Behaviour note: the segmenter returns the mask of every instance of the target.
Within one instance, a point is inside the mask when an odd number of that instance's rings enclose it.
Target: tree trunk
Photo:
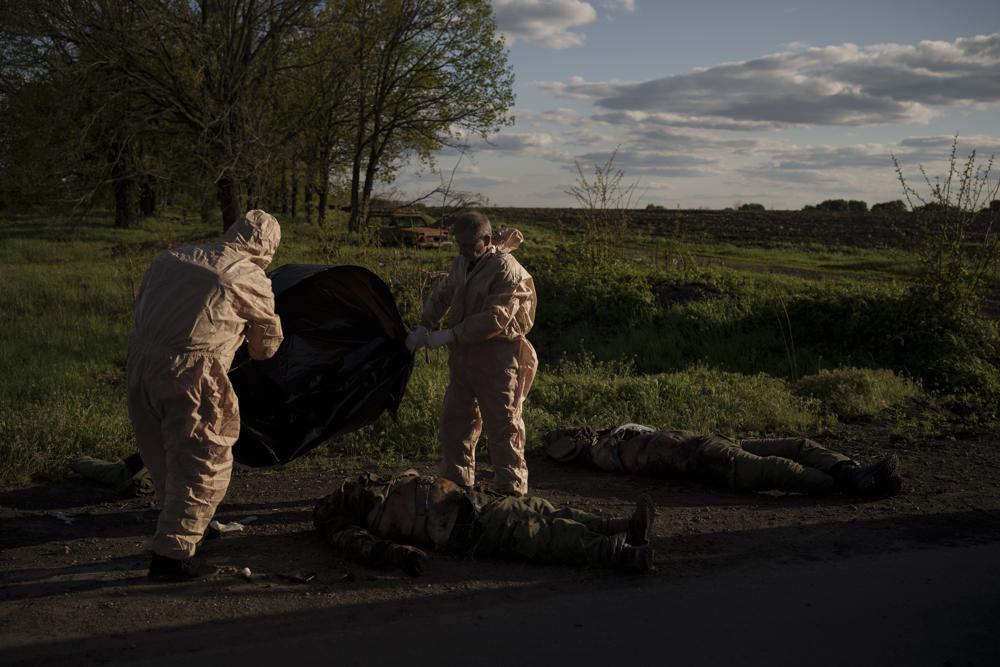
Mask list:
[[[304,199],[305,217],[308,224],[312,219],[312,207],[313,201],[312,199],[314,187],[308,180],[304,188]]]
[[[240,185],[238,179],[232,175],[225,175],[217,181],[217,197],[222,215],[223,232],[239,220],[241,213],[241,208]]]
[[[116,161],[112,166],[111,172],[115,205],[115,226],[119,228],[129,228],[137,226],[137,219],[134,205],[135,195],[135,182],[127,176],[125,167],[120,161]]]
[[[374,147],[369,156],[369,161],[366,167],[361,200],[361,210],[363,211],[364,221],[367,222],[370,201],[375,179],[377,174],[377,168],[380,157],[380,153],[375,152]]]
[[[348,225],[350,231],[355,232],[359,230],[360,226],[362,211],[361,188],[361,166],[363,154],[360,150],[355,156],[352,162],[352,171],[351,194],[349,224]]]
[[[297,207],[299,183],[298,176],[297,161],[293,160],[292,166],[291,177],[290,204],[290,215],[293,222],[297,214]]]
[[[282,161],[281,169],[280,188],[280,210],[283,215],[288,212],[288,193],[287,170],[287,162]]]
[[[143,182],[140,188],[139,203],[140,216],[145,217],[149,217],[155,214],[157,203],[157,193],[148,182]]]
[[[329,179],[324,177],[320,181],[318,188],[317,222],[320,226],[324,224],[328,207],[329,189]]]

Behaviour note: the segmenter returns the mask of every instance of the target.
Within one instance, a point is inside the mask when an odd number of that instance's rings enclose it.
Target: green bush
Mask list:
[[[686,429],[698,432],[751,433],[800,433],[816,425],[819,420],[817,401],[794,395],[782,380],[764,374],[744,375],[697,366],[679,372],[641,375],[622,362],[599,362],[585,356],[582,360],[561,362],[541,375],[526,404],[526,419],[530,444],[538,445],[545,432],[559,426],[581,424],[602,427],[629,422],[647,423],[656,427]]]
[[[605,332],[625,328],[641,326],[650,323],[656,315],[657,307],[647,272],[622,260],[609,259],[595,264],[570,248],[564,247],[551,258],[540,258],[531,265],[540,305],[537,316],[537,326],[540,331],[560,331],[579,323],[584,323],[596,332]]]
[[[793,390],[797,395],[811,397],[820,401],[824,409],[844,422],[875,417],[888,409],[902,405],[905,401],[920,395],[920,388],[911,380],[885,369],[839,368],[804,377],[794,383]]]

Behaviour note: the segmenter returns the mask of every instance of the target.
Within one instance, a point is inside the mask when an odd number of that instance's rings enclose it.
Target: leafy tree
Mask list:
[[[26,25],[36,37],[51,41],[54,48],[87,63],[94,76],[107,83],[145,115],[139,127],[147,130],[155,121],[175,127],[174,141],[183,142],[190,156],[201,163],[200,171],[212,174],[226,228],[242,214],[244,186],[267,162],[274,148],[283,146],[309,118],[309,114],[288,115],[289,106],[277,103],[288,80],[315,64],[301,58],[301,46],[315,25],[314,3],[303,0],[233,0],[226,2],[160,0],[138,3],[127,0],[105,0],[101,2],[65,2],[61,0],[38,0]],[[124,146],[117,154],[127,155]]]
[[[758,203],[744,203],[738,206],[738,210],[743,211],[765,211],[766,207],[762,204]]]
[[[415,153],[420,159],[429,160],[432,152],[444,146],[460,144],[464,135],[487,136],[513,120],[506,114],[513,102],[513,76],[502,38],[498,37],[490,3],[485,0],[348,0],[339,6],[340,22],[352,56],[346,74],[354,87],[348,99],[355,119],[353,144],[351,152],[350,227],[356,229],[364,218],[375,181],[390,178],[401,157]]]

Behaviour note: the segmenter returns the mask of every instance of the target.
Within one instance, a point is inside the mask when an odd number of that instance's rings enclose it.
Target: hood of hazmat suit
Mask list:
[[[358,266],[284,265],[269,274],[275,295],[276,311],[281,319],[285,340],[271,359],[256,361],[241,353],[229,375],[241,405],[241,432],[232,454],[238,462],[254,467],[281,464],[299,457],[327,440],[370,424],[386,410],[395,413],[404,393],[415,359],[405,346],[406,330],[388,286],[372,272]]]
[[[280,228],[272,216],[261,210],[252,210],[243,218],[228,228],[222,237],[223,242],[248,255],[251,261],[262,268],[266,268],[272,260],[280,241]]]
[[[261,210],[252,210],[227,230],[222,237],[208,243],[180,247],[160,254],[145,274],[134,309],[135,326],[130,347],[138,353],[148,349],[156,354],[181,355],[190,353],[219,357],[226,369],[245,336],[250,342],[250,355],[261,359],[273,354],[281,339],[280,323],[274,314],[271,284],[263,270],[270,263],[280,240],[280,226],[274,217]]]

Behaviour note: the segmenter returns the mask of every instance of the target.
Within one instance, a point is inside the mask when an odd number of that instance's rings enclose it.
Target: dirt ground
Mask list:
[[[639,493],[648,492],[658,508],[655,540],[657,573],[645,576],[511,562],[492,562],[433,555],[424,576],[414,579],[397,572],[372,570],[339,560],[311,528],[311,509],[315,499],[329,492],[340,479],[364,469],[361,461],[339,461],[331,471],[311,468],[237,472],[218,517],[225,522],[257,515],[246,531],[207,543],[203,553],[223,571],[205,580],[170,584],[148,582],[144,540],[153,532],[156,514],[148,499],[119,500],[109,491],[80,480],[0,491],[0,664],[103,663],[157,657],[172,649],[189,653],[258,640],[260,632],[292,638],[317,611],[330,627],[357,629],[420,615],[468,612],[472,618],[500,603],[537,600],[567,593],[643,589],[663,581],[678,581],[804,562],[818,565],[878,554],[1000,542],[1000,443],[995,433],[964,431],[957,437],[911,441],[892,436],[888,424],[839,426],[816,439],[863,461],[892,452],[903,460],[904,494],[893,498],[871,501],[840,497],[819,499],[794,495],[734,493],[693,483],[617,475],[575,467],[558,466],[537,455],[529,457],[532,493],[562,504],[614,515],[628,513]],[[314,580],[300,584],[281,575],[314,571]],[[248,581],[237,573],[246,566],[254,573]],[[432,461],[415,466],[430,472]]]

